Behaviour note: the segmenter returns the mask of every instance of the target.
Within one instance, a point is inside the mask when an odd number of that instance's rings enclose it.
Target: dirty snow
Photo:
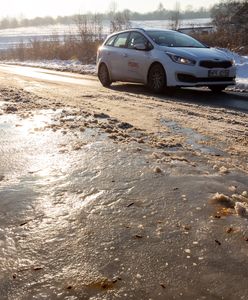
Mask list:
[[[60,60],[56,59],[54,60],[47,60],[27,61],[21,62],[16,60],[10,61],[6,61],[3,63],[10,64],[16,64],[26,66],[38,67],[43,68],[61,71],[65,71],[78,73],[83,74],[89,74],[96,75],[96,65],[92,64],[88,64],[84,65],[80,61],[76,60]],[[248,56],[241,56],[236,53],[226,50],[233,58],[235,62],[237,67],[237,71],[236,86],[231,88],[240,91],[248,91]]]
[[[235,206],[235,210],[236,212],[239,216],[243,216],[243,217],[247,216],[248,212],[248,208],[246,204],[240,202],[236,202]]]
[[[23,66],[37,67],[59,71],[65,71],[78,73],[83,74],[96,74],[96,65],[92,64],[88,64],[84,65],[80,61],[76,60],[62,60],[56,59],[54,60],[36,60],[20,61],[14,60],[8,61],[4,61],[4,63],[9,64],[13,64],[13,65],[17,64]]]
[[[236,83],[235,89],[248,91],[248,56],[241,56],[238,54],[234,52],[232,52],[226,49],[221,49],[227,52],[233,59],[235,62],[237,68],[237,72]]]

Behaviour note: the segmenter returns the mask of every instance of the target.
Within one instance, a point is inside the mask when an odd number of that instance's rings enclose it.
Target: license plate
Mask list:
[[[229,70],[209,70],[208,73],[208,77],[229,77]]]

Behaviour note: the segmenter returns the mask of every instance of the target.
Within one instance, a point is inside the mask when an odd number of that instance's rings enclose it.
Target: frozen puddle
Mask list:
[[[167,127],[173,132],[183,135],[185,138],[186,143],[191,146],[193,150],[199,151],[203,153],[212,155],[217,156],[224,155],[224,152],[216,148],[204,145],[202,142],[207,142],[211,139],[201,134],[190,128],[184,128],[182,127],[176,122],[163,119],[161,122],[163,124]]]
[[[209,299],[213,296],[228,298],[230,291],[224,288],[237,281],[238,285],[235,294],[237,299],[247,299],[246,261],[247,243],[240,235],[247,236],[245,232],[234,234],[225,232],[223,228],[229,220],[210,218],[213,208],[207,205],[207,199],[212,193],[220,190],[223,180],[220,176],[206,176],[204,172],[192,166],[174,166],[179,175],[170,174],[172,162],[163,163],[151,157],[154,150],[140,144],[137,152],[137,143],[122,144],[114,143],[96,127],[85,127],[83,122],[87,119],[86,114],[60,111],[42,110],[23,117],[12,114],[0,116],[0,291],[1,299],[17,300],[36,299],[155,299],[197,299],[202,295]],[[177,133],[185,134],[189,144],[199,147],[203,137],[189,130],[182,129],[176,123],[164,122]],[[243,189],[248,178],[240,178],[240,182],[231,182]],[[157,165],[164,170],[160,174],[153,170]]]

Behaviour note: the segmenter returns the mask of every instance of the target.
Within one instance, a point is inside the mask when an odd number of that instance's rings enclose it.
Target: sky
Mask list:
[[[144,12],[155,11],[161,1],[165,8],[170,9],[174,8],[177,0],[118,0],[114,1],[110,0],[39,0],[0,0],[0,18],[7,17],[25,17],[32,18],[38,16],[60,16],[91,12],[108,12],[111,5],[115,1],[118,10],[129,9],[133,11]],[[208,7],[220,1],[218,0],[211,0],[205,1],[206,4],[198,0],[180,0],[181,9],[185,9],[189,4],[194,8],[198,8],[202,6]]]

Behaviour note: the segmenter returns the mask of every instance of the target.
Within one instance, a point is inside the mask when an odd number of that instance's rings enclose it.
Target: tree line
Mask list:
[[[70,16],[59,16],[55,18],[47,16],[48,17],[37,17],[32,19],[24,18],[11,18],[7,17],[0,20],[0,29],[6,29],[22,27],[39,26],[45,26],[49,25],[62,24],[66,25],[70,24],[74,24],[78,17],[78,15],[72,15]],[[114,11],[119,14],[127,16],[129,20],[171,20],[177,11],[177,9],[169,10],[165,9],[163,5],[160,3],[157,9],[151,12],[143,13],[133,12],[127,9],[121,12]],[[206,18],[210,18],[210,10],[202,7],[197,10],[190,8],[183,11],[180,10],[180,19]],[[103,20],[109,20],[113,13],[113,10],[105,14],[95,14],[99,18]],[[92,16],[94,14],[87,14],[88,16]]]
[[[83,63],[94,63],[98,47],[102,44],[104,38],[102,21],[104,16],[97,14],[81,15],[73,16],[73,21],[77,28],[76,32],[64,36],[64,39],[58,36],[51,39],[43,39],[45,40],[34,39],[27,45],[23,42],[13,48],[7,49],[4,51],[0,51],[0,60],[6,60],[15,59],[20,60],[59,59],[64,60],[71,59],[75,59],[79,60]],[[244,54],[248,54],[248,0],[222,0],[219,4],[215,5],[211,11],[212,22],[215,26],[215,30],[208,34],[203,34],[191,33],[196,37],[210,46],[226,48]],[[131,26],[129,11],[120,12],[112,9],[108,16],[110,28],[110,32],[126,29]],[[179,5],[171,17],[173,28],[176,29],[182,16]],[[165,9],[161,6],[158,10],[162,11]],[[67,18],[68,24],[71,24],[71,20]]]

